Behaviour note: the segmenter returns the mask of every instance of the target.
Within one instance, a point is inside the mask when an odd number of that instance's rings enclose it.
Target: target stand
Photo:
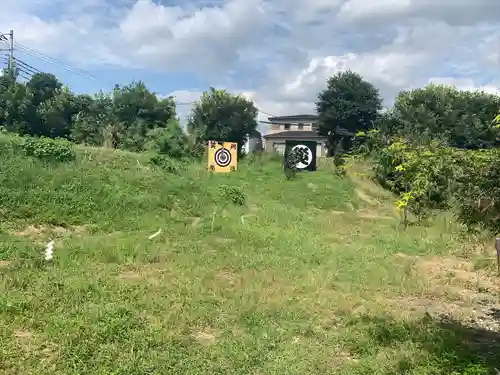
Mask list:
[[[238,152],[237,143],[228,142],[208,141],[208,169],[214,172],[225,173],[229,172],[236,171],[237,167],[237,160]]]

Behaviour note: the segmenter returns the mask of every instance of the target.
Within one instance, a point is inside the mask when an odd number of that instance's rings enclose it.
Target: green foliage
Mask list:
[[[178,175],[182,172],[186,170],[186,164],[184,160],[180,159],[174,159],[167,155],[158,153],[150,158],[149,162],[153,165],[157,166],[169,173],[176,174]]]
[[[188,132],[196,138],[196,144],[201,144],[205,145],[207,141],[211,140],[235,142],[238,143],[238,152],[241,153],[242,148],[247,140],[247,135],[255,132],[257,125],[257,110],[252,101],[240,96],[233,95],[224,90],[220,90],[212,88],[204,93],[193,109],[188,120]]]
[[[456,160],[457,173],[456,176],[456,195],[458,219],[463,223],[471,227],[481,227],[500,235],[500,149],[495,149],[486,151],[482,150],[474,152],[463,152],[457,155]]]
[[[64,139],[53,139],[45,137],[36,138],[34,137],[26,137],[22,143],[21,147],[27,156],[32,156],[40,159],[54,161],[63,162],[70,161],[75,159],[75,152],[74,145],[70,142]]]
[[[308,156],[307,150],[300,148],[290,149],[286,154],[286,157],[284,161],[284,169],[285,175],[288,180],[295,178],[297,173],[299,170],[297,166],[299,163],[303,163],[307,162]]]
[[[73,125],[71,129],[70,139],[78,143],[94,146],[107,146],[111,148],[117,147],[117,140],[113,138],[115,132],[108,132],[120,122],[114,111],[112,96],[99,91],[94,97],[84,96],[77,97],[75,102],[78,112],[72,117]]]
[[[189,156],[190,152],[188,145],[188,140],[187,136],[183,131],[178,120],[174,119],[168,122],[165,128],[156,128],[147,133],[147,138],[146,149],[157,152],[160,154],[168,156],[172,158],[183,158]]]
[[[377,180],[383,185],[400,196],[397,204],[399,209],[407,209],[414,213],[420,220],[429,215],[431,209],[444,209],[449,207],[450,198],[452,193],[451,182],[453,180],[455,171],[453,150],[443,147],[439,142],[433,142],[426,146],[418,146],[399,140],[384,149],[381,149],[376,159],[375,172]]]
[[[319,117],[319,133],[328,138],[328,147],[330,155],[334,155],[336,151],[341,154],[349,150],[352,137],[359,131],[366,131],[372,128],[378,115],[378,111],[382,108],[382,100],[378,90],[370,83],[366,81],[358,74],[351,71],[337,73],[337,74],[328,79],[327,86],[323,91],[318,94],[318,99],[316,103],[317,110]]]
[[[240,206],[244,206],[246,201],[246,196],[242,189],[236,186],[230,186],[222,184],[222,185],[218,186],[218,190],[221,197],[226,203],[231,203]]]
[[[500,130],[491,124],[491,120],[498,112],[500,105],[500,97],[483,92],[473,92],[459,90],[453,87],[436,85],[431,84],[425,87],[402,92],[397,97],[394,106],[377,125],[382,132],[391,136],[401,136],[415,143],[419,142],[424,143],[437,139],[447,143],[451,146],[465,149],[489,148],[495,146],[500,135]]]

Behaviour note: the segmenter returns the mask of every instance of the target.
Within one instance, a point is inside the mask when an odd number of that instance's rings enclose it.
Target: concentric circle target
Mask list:
[[[214,156],[215,162],[219,167],[226,167],[230,165],[232,160],[231,154],[229,150],[225,148],[221,148],[216,151]]]

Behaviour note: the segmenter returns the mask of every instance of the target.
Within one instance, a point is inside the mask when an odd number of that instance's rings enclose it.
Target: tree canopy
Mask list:
[[[258,111],[253,102],[239,95],[233,95],[224,90],[212,88],[204,93],[200,99],[195,105],[188,120],[188,131],[196,136],[197,142],[205,142],[209,140],[215,140],[233,142],[238,143],[239,152],[241,152],[243,146],[247,140],[247,135],[252,133],[256,130],[257,124],[257,117]]]
[[[365,80],[357,73],[348,70],[348,71],[338,73],[328,79],[326,88],[318,94],[318,98],[316,104],[317,112],[319,116],[319,134],[325,136],[328,140],[329,155],[333,155],[342,140],[344,145],[340,148],[345,149],[350,140],[357,132],[369,130],[373,126],[378,114],[382,107],[382,101],[378,89],[373,85]]]
[[[411,140],[419,140],[438,139],[454,147],[471,149],[490,148],[496,145],[499,131],[492,122],[500,107],[500,96],[478,91],[474,92],[458,90],[454,87],[431,84],[425,87],[401,92],[397,97],[393,109],[387,114],[393,118],[391,128],[382,127],[383,130],[392,134],[397,134]]]

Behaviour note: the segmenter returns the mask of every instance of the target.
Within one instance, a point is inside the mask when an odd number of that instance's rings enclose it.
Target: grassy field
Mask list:
[[[0,374],[74,375],[205,374],[429,374],[487,374],[500,367],[498,308],[500,284],[494,273],[495,264],[492,244],[466,238],[448,215],[438,217],[426,226],[411,226],[405,231],[393,206],[394,198],[371,182],[365,167],[358,163],[349,166],[347,178],[338,177],[325,165],[316,173],[301,174],[295,181],[285,181],[280,162],[271,158],[242,162],[237,174],[210,175],[203,165],[193,165],[177,176],[149,166],[144,155],[97,149],[80,149],[76,162],[54,165],[21,156],[9,140],[0,140]],[[54,260],[45,262],[42,254],[49,239],[55,240]],[[230,200],[243,191],[246,204],[239,206]],[[161,233],[151,240],[149,236],[161,229]]]

